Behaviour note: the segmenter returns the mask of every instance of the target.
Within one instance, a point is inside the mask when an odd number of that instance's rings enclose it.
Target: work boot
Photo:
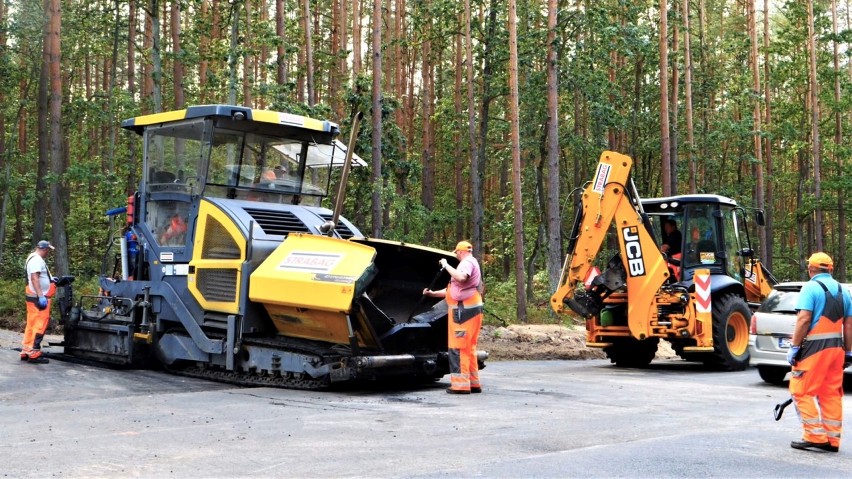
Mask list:
[[[469,394],[472,392],[469,390],[462,390],[450,388],[447,388],[446,391],[449,394]]]
[[[33,358],[29,358],[28,362],[32,364],[45,364],[49,363],[49,359],[43,356],[38,356],[40,357]]]
[[[828,442],[820,443],[816,443],[804,440],[800,441],[791,441],[791,447],[795,449],[804,450],[812,450],[816,449],[831,452],[838,452],[839,448],[835,446],[833,446]]]

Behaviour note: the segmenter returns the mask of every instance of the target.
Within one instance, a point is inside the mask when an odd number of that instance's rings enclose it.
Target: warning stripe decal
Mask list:
[[[697,270],[694,275],[694,279],[696,298],[696,309],[698,313],[711,313],[711,294],[709,270]]]

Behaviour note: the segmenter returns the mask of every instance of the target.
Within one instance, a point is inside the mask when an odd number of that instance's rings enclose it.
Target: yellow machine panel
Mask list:
[[[266,305],[274,305],[343,313],[350,312],[357,282],[371,269],[376,253],[373,248],[349,241],[321,236],[292,233],[251,275],[249,294],[251,300]]]
[[[234,314],[239,312],[240,303],[241,268],[246,256],[246,240],[240,230],[226,214],[208,201],[202,199],[199,208],[193,258],[190,263],[192,273],[188,277],[188,289],[205,310]]]

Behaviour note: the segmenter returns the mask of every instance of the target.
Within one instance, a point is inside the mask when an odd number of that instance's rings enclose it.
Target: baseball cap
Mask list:
[[[811,255],[808,260],[808,265],[818,267],[824,268],[833,269],[833,261],[830,256],[823,252],[818,252]]]
[[[472,251],[473,249],[472,244],[469,242],[465,241],[462,241],[458,242],[453,252],[458,251]]]
[[[55,248],[54,246],[50,244],[50,242],[46,240],[43,240],[38,242],[37,247],[39,249],[49,249],[54,250]]]

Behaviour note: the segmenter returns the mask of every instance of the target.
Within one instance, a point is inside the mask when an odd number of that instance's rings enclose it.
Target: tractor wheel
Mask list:
[[[714,352],[704,361],[706,365],[714,369],[726,371],[742,371],[748,366],[750,356],[748,348],[749,338],[749,325],[751,313],[744,299],[734,294],[725,294],[717,299],[713,297],[712,318]]]
[[[654,358],[656,354],[659,338],[653,338],[640,341],[634,338],[626,338],[613,341],[612,345],[603,349],[607,356],[617,367],[632,368],[642,368],[647,367]]]

